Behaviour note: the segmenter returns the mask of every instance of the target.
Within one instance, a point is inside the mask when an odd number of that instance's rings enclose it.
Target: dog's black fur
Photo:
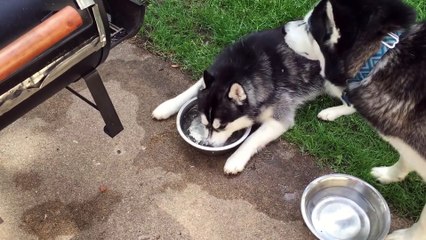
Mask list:
[[[413,25],[400,37],[400,42],[395,49],[389,51],[381,60],[386,65],[374,71],[370,78],[358,87],[350,88],[349,97],[351,101],[359,112],[363,116],[381,133],[387,136],[398,136],[415,149],[426,159],[426,45],[426,23]]]
[[[330,23],[326,13],[327,0],[322,0],[315,8],[309,20],[309,27],[313,36],[318,43],[325,58],[325,74],[328,80],[338,86],[346,86],[346,80],[352,78],[362,65],[365,59],[370,57],[378,48],[380,42],[387,33],[403,29],[409,26],[415,21],[416,15],[413,9],[399,0],[329,0],[332,5],[335,23],[340,32],[340,37],[336,45],[332,46],[324,43],[331,37],[331,32]]]

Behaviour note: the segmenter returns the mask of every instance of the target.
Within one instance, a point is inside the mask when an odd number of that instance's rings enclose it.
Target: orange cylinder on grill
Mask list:
[[[67,6],[50,17],[2,49],[0,51],[0,82],[4,80],[12,74],[31,61],[45,51],[69,35],[75,30],[82,25],[83,21],[77,10],[72,7]]]

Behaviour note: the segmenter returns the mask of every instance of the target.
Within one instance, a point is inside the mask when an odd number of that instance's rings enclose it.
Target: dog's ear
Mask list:
[[[213,75],[206,70],[205,70],[203,74],[203,76],[205,87],[205,88],[209,89],[212,84],[214,80],[215,79]]]
[[[338,49],[334,48],[336,44],[341,42],[339,31],[341,26],[337,26],[336,17],[334,12],[337,11],[337,18],[339,18],[340,11],[348,9],[344,6],[341,6],[339,1],[334,1],[334,7],[329,0],[321,0],[315,7],[309,19],[310,30],[314,38],[320,47],[325,59],[325,66],[324,73],[326,78],[334,83],[341,79],[345,79],[343,75],[345,70],[341,59],[340,58]],[[346,41],[344,38],[343,40],[344,44]]]
[[[330,38],[331,34],[330,21],[329,17],[327,13],[327,6],[328,0],[321,0],[315,7],[309,19],[309,23],[311,32],[313,36],[320,46],[322,45]]]
[[[233,83],[230,88],[228,95],[228,97],[234,101],[237,105],[243,105],[243,103],[247,98],[247,96],[243,88],[240,84],[236,83]]]

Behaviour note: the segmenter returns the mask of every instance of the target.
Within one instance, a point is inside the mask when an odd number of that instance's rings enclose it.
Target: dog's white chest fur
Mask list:
[[[298,54],[307,58],[311,60],[316,60],[320,62],[321,70],[321,75],[323,76],[325,75],[324,71],[325,67],[325,60],[323,54],[322,54],[319,46],[312,36],[312,35],[307,32],[306,27],[306,22],[302,20],[298,21],[293,21],[286,24],[285,27],[286,34],[285,37],[285,41],[290,48]]]

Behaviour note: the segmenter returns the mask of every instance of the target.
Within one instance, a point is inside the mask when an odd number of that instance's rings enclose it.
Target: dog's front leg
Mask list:
[[[387,184],[395,182],[399,182],[403,180],[410,172],[416,170],[414,169],[410,169],[410,167],[403,161],[405,161],[402,155],[401,155],[399,160],[393,165],[389,167],[374,167],[371,172],[372,175],[380,182],[384,184]]]
[[[400,158],[397,163],[389,167],[383,167],[373,168],[371,173],[382,183],[398,182],[403,180],[410,172],[415,171],[421,176],[424,181],[426,181],[426,176],[424,172],[425,167],[424,163],[425,159],[401,139],[393,137],[381,135],[383,139],[393,146],[400,154]],[[425,205],[418,222],[414,224],[409,228],[398,230],[387,236],[386,240],[426,240],[426,205]]]
[[[425,205],[421,214],[419,221],[410,227],[410,228],[398,230],[387,236],[386,240],[426,240],[426,205]]]
[[[227,174],[236,174],[242,171],[252,156],[256,153],[266,145],[272,141],[278,138],[292,126],[292,122],[286,122],[280,121],[273,119],[268,119],[253,133],[246,139],[243,143],[227,160],[224,167],[224,172]]]
[[[161,120],[169,118],[172,115],[178,112],[181,107],[188,101],[193,98],[197,96],[199,90],[205,87],[204,81],[203,78],[202,78],[189,88],[177,96],[162,103],[158,106],[155,109],[152,113],[152,117],[158,120]]]
[[[317,116],[320,119],[327,121],[333,121],[339,117],[352,114],[356,112],[356,109],[352,106],[347,106],[344,102],[343,105],[328,108],[321,111]],[[343,87],[339,87],[335,85],[328,81],[325,81],[324,87],[327,94],[333,97],[341,99],[344,88]]]
[[[348,106],[344,104],[343,105],[327,108],[319,112],[320,113],[316,116],[320,119],[327,121],[333,121],[338,118],[342,116],[348,115],[352,114],[356,112],[356,109],[352,106]]]

